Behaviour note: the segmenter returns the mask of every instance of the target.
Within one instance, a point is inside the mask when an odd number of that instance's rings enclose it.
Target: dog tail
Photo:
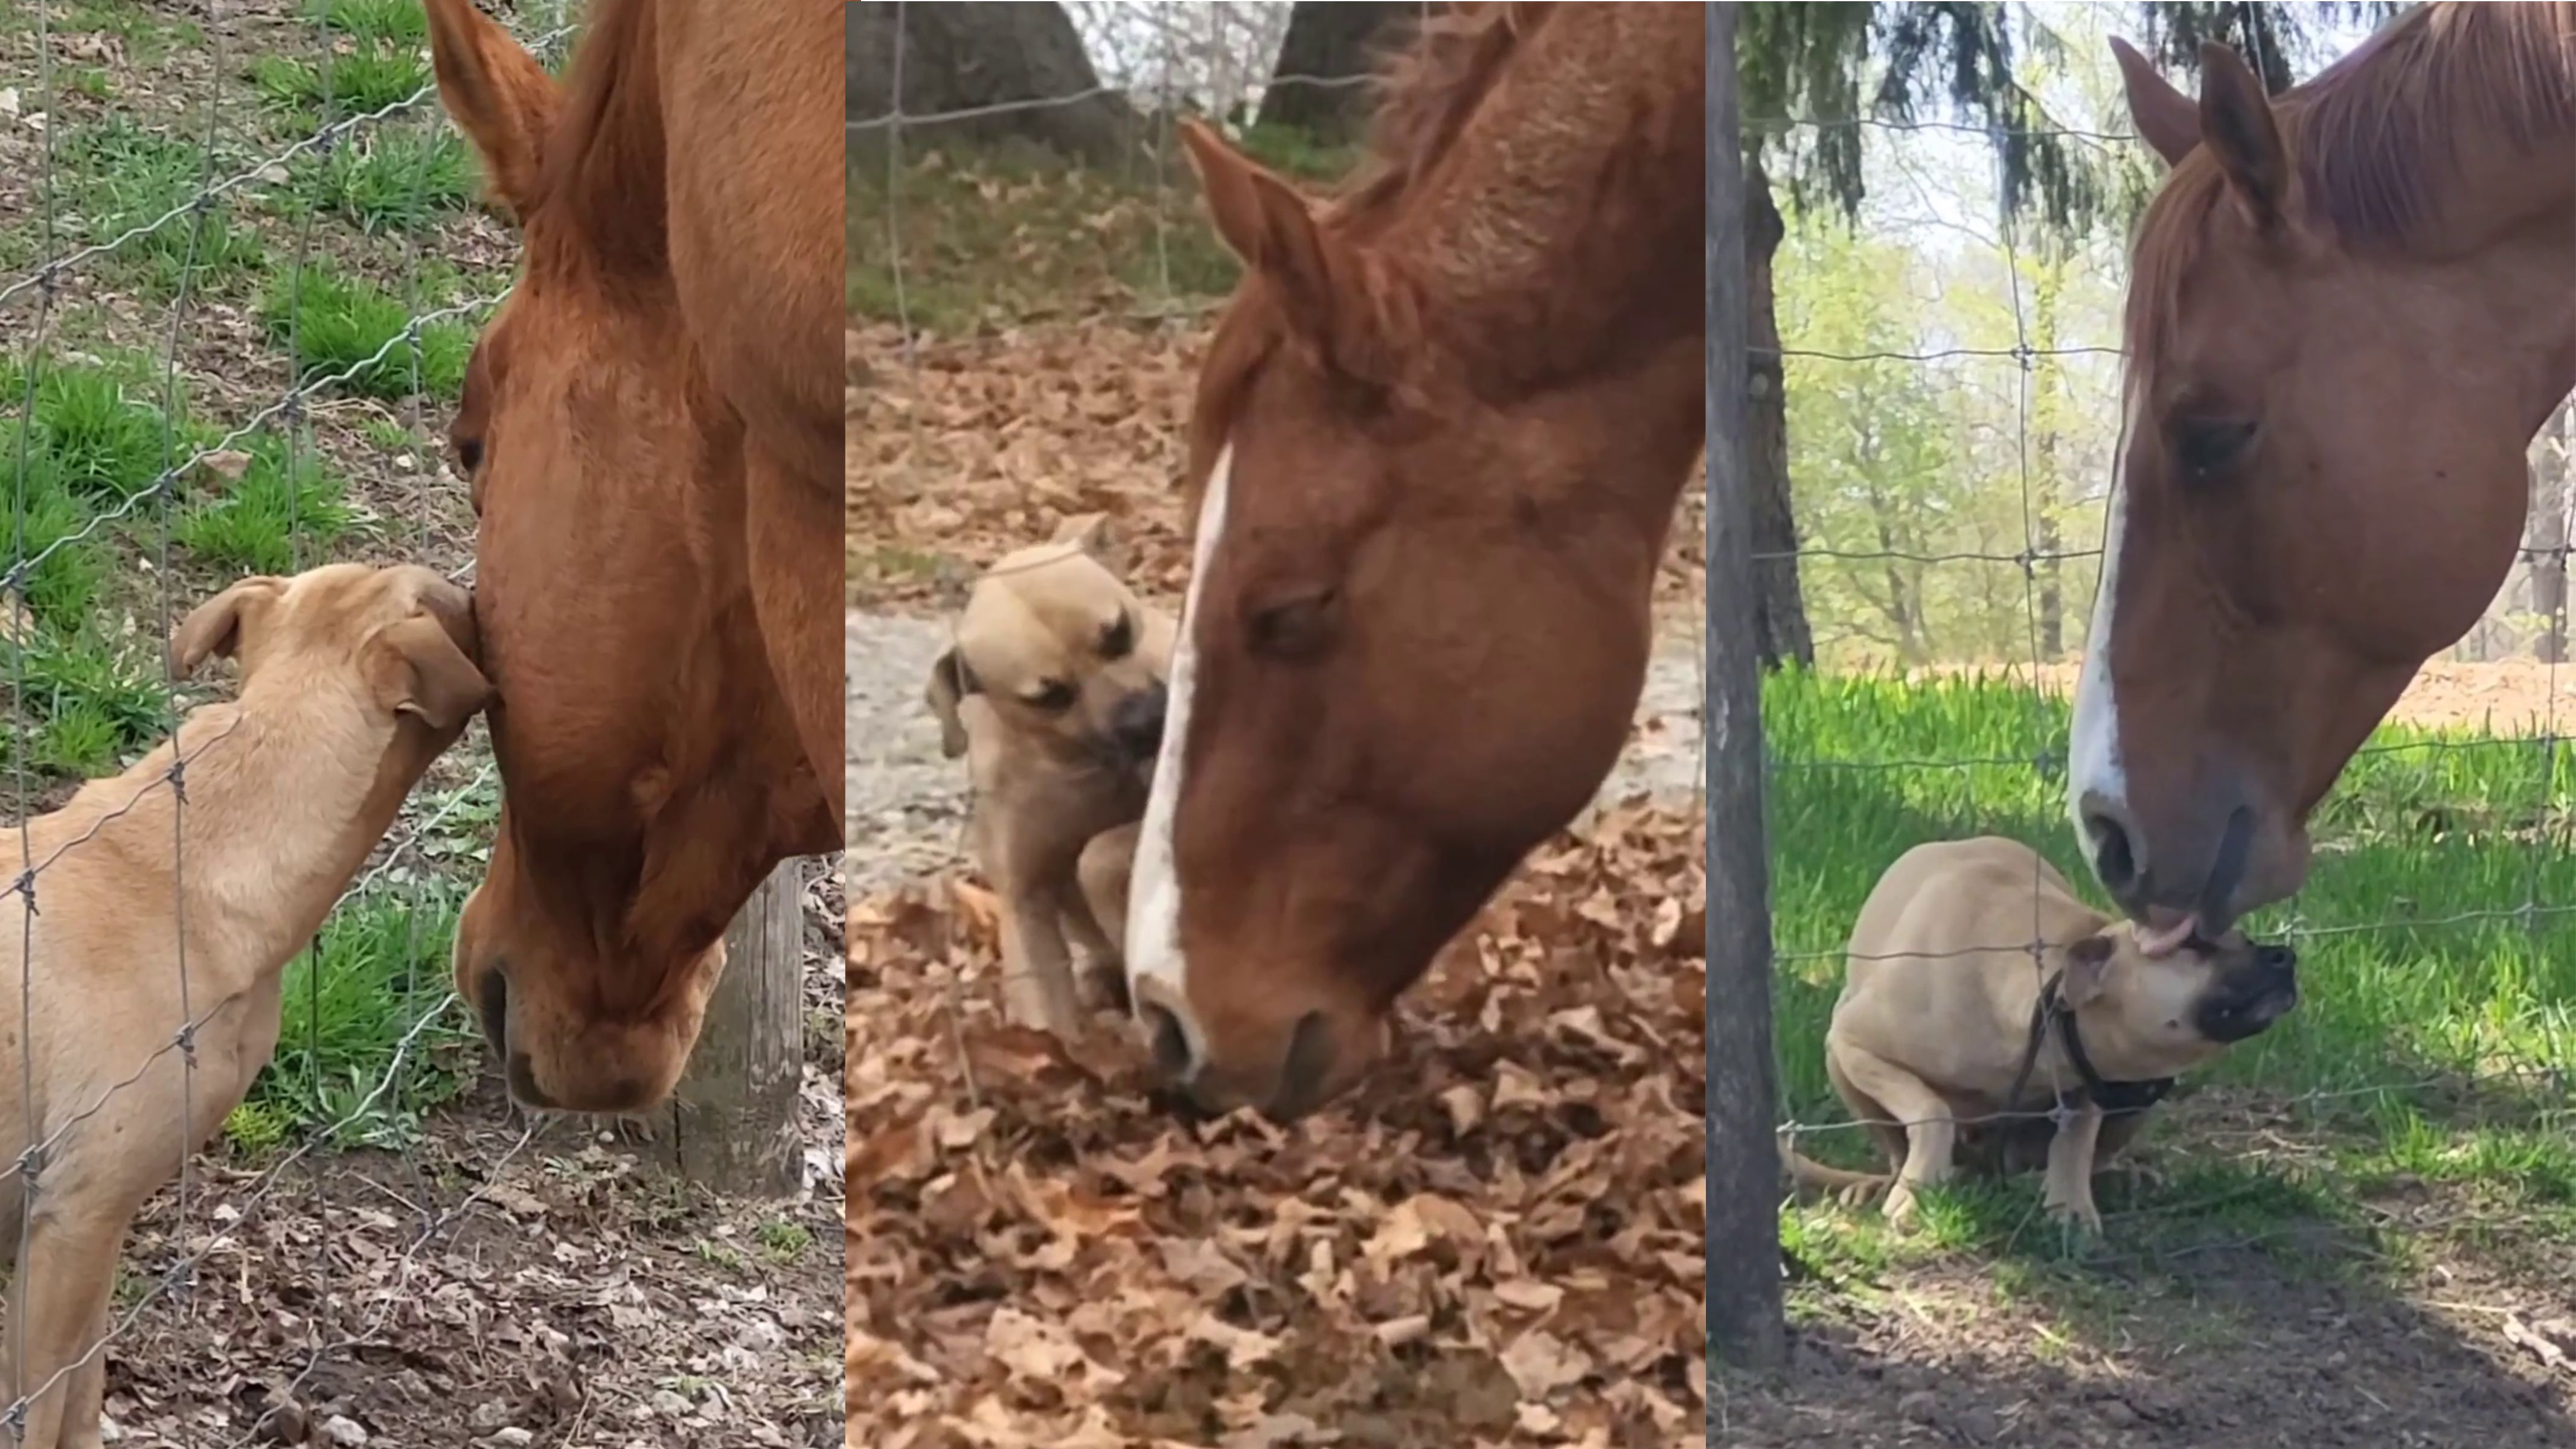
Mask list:
[[[1834,1168],[1817,1162],[1798,1152],[1792,1144],[1790,1134],[1782,1132],[1779,1139],[1779,1154],[1792,1182],[1798,1188],[1817,1189],[1849,1195],[1874,1193],[1889,1188],[1895,1179],[1891,1173],[1863,1173]]]

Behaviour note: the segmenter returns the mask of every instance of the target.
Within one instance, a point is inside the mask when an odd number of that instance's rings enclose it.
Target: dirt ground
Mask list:
[[[791,1201],[719,1202],[645,1165],[626,1130],[575,1119],[530,1120],[513,1110],[492,1077],[427,1118],[403,1150],[200,1156],[183,1207],[176,1187],[148,1205],[125,1255],[108,1364],[110,1443],[198,1448],[244,1444],[495,1446],[817,1446],[833,1442],[842,1423],[828,1219],[842,1215],[841,1165],[824,1147],[841,1116],[841,1042],[828,1031],[845,998],[837,861],[809,865],[804,981],[808,1046],[797,1135],[805,1150],[804,1188]],[[39,211],[42,146],[115,118],[147,130],[195,136],[211,49],[153,41],[169,25],[207,23],[205,6],[96,0],[50,9],[58,90],[41,93],[26,8],[0,20],[0,230],[26,227]],[[461,577],[470,571],[473,526],[463,487],[440,468],[446,405],[333,397],[308,409],[314,449],[347,481],[352,524],[328,556],[377,562],[412,559]],[[255,314],[256,277],[201,292],[178,335],[176,361],[192,415],[229,428],[283,393],[292,369]],[[406,244],[317,226],[312,254],[402,296],[424,266],[473,296],[505,286],[516,245],[507,227],[477,211],[450,211]],[[257,57],[314,54],[316,34],[300,0],[239,0],[218,10],[226,63],[217,168],[276,151],[245,73]],[[49,335],[58,359],[115,351],[160,358],[171,334],[168,305],[130,292],[105,257],[64,276]],[[174,579],[147,571],[149,528],[112,534],[124,551],[101,602],[129,631],[154,628],[159,595],[186,604],[228,580],[175,559]],[[301,250],[297,227],[262,205],[287,177],[273,170],[234,192],[233,225],[256,232],[280,270]],[[427,802],[490,768],[479,729],[438,764],[389,840],[407,838]],[[0,309],[0,343],[14,349],[33,320],[33,290]],[[453,876],[475,868],[478,840],[416,865]],[[470,1076],[481,1064],[471,1042],[454,1065]],[[71,83],[94,70],[96,94]]]

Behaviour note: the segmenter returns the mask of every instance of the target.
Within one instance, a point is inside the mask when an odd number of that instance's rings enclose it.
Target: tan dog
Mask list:
[[[32,1143],[41,1149],[25,1261],[16,1264],[7,1333],[27,1393],[52,1385],[29,1409],[24,1447],[86,1449],[100,1445],[106,1330],[116,1265],[133,1215],[241,1100],[277,1044],[284,965],[310,941],[425,769],[487,701],[469,594],[429,570],[338,564],[283,579],[256,576],[236,583],[190,613],[172,640],[172,671],[183,677],[215,653],[240,661],[239,699],[193,710],[175,737],[116,778],[94,781],[0,847],[11,880],[33,868],[32,897],[11,891],[0,928],[0,1154],[13,1164]],[[28,1203],[19,1174],[0,1184],[0,1251],[15,1256]],[[188,1053],[172,1046],[189,1019],[199,1022]],[[21,1019],[21,972],[32,1001],[32,1033]],[[180,792],[169,781],[175,755],[183,764]]]
[[[942,723],[945,754],[967,756],[974,793],[970,830],[978,862],[1000,896],[1006,1007],[1013,1020],[1069,1037],[1078,1029],[1081,1007],[1071,947],[1081,946],[1096,997],[1121,999],[1126,881],[1161,734],[1174,627],[1169,617],[1147,607],[1099,558],[1104,520],[1096,515],[1067,522],[1049,543],[1007,554],[981,577],[956,628],[956,644],[934,663],[926,698]]]
[[[2046,1163],[2045,1205],[2053,1214],[2098,1234],[2102,1225],[2092,1192],[2092,1172],[2130,1141],[2177,1074],[2268,1028],[2296,1005],[2295,955],[2285,946],[2256,946],[2234,931],[2218,943],[2189,942],[2159,957],[2140,948],[2133,927],[2087,908],[2055,869],[2018,841],[1987,837],[1915,847],[1889,868],[1864,904],[1851,939],[1846,980],[1824,1044],[1828,1077],[1855,1120],[1865,1123],[1891,1166],[1891,1176],[1843,1172],[1785,1153],[1797,1182],[1856,1195],[1887,1188],[1886,1216],[1900,1226],[1914,1216],[1918,1190],[1945,1181],[1959,1157],[1985,1171],[2015,1171]],[[2008,1111],[2032,1116],[1978,1122]],[[2033,940],[2050,943],[2035,962]]]

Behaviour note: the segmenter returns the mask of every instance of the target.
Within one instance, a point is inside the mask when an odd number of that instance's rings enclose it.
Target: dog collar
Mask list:
[[[2045,981],[2034,1006],[2023,1058],[2007,1100],[2007,1109],[2020,1101],[2052,1024],[2056,1028],[2082,1085],[2077,1093],[2055,1090],[2051,1093],[2058,1107],[2065,1108],[2071,1099],[2089,1102],[2107,1115],[2131,1114],[2146,1111],[2162,1099],[2177,1084],[2174,1076],[2136,1081],[2111,1081],[2101,1076],[2085,1049],[2073,1010],[2062,1000],[2062,973],[2055,973]]]

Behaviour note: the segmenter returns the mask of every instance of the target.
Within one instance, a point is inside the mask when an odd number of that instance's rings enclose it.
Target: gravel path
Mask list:
[[[850,612],[845,616],[850,892],[853,898],[940,870],[958,857],[967,790],[963,763],[941,757],[937,726],[922,697],[931,663],[946,643],[946,629],[939,620]],[[1604,802],[1643,792],[1665,799],[1688,798],[1698,781],[1700,658],[1696,639],[1678,636],[1660,641],[1639,710],[1639,732],[1602,790]]]

